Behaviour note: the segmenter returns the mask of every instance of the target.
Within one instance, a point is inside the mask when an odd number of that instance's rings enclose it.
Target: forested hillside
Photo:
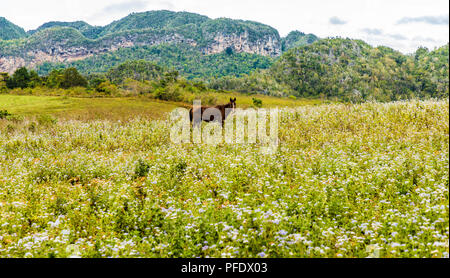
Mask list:
[[[277,30],[269,26],[253,21],[234,20],[225,18],[211,19],[205,16],[184,12],[157,11],[134,13],[124,18],[102,27],[90,25],[83,21],[69,22],[48,22],[38,28],[27,33],[12,35],[12,23],[5,27],[0,26],[1,32],[9,35],[0,38],[0,71],[12,73],[18,68],[25,66],[29,68],[39,67],[42,63],[47,63],[46,67],[59,68],[61,64],[69,64],[73,62],[99,56],[108,59],[109,55],[101,56],[105,54],[111,54],[116,56],[119,63],[125,62],[128,58],[135,59],[145,58],[153,53],[150,53],[134,57],[129,57],[131,52],[126,53],[122,58],[123,52],[115,55],[118,50],[135,47],[150,47],[170,44],[182,46],[177,55],[184,55],[186,46],[192,48],[187,52],[195,52],[194,56],[201,56],[225,53],[245,53],[267,57],[278,57],[281,53],[281,38]],[[105,61],[103,66],[95,67],[84,73],[105,70],[105,67],[115,66],[109,61]],[[249,73],[245,62],[241,71],[238,63],[238,72]],[[179,60],[166,63],[177,65]],[[216,74],[211,75],[223,75],[223,69]],[[185,57],[186,61],[191,58]]]
[[[178,70],[182,75],[189,79],[202,78],[200,79],[217,78],[227,76],[234,76],[238,77],[250,73],[256,69],[267,69],[272,65],[273,59],[269,57],[255,54],[243,53],[235,53],[232,51],[208,55],[204,55],[194,47],[184,44],[162,44],[155,46],[146,46],[123,48],[113,52],[94,56],[81,60],[68,63],[44,63],[36,67],[38,73],[42,75],[48,74],[53,69],[75,67],[81,72],[85,74],[100,73],[108,71],[112,67],[114,67],[126,61],[135,60],[144,60],[156,62],[160,65],[174,70]]]
[[[83,21],[69,22],[57,22],[53,21],[44,24],[39,27],[35,30],[32,30],[27,33],[31,34],[35,34],[37,32],[47,29],[58,27],[69,27],[73,28],[77,30],[85,36],[86,38],[93,39],[97,38],[103,30],[105,28],[98,26],[92,26],[89,24]]]
[[[406,55],[387,47],[373,47],[362,41],[338,38],[321,40],[310,45],[291,49],[280,57],[270,69],[253,73],[241,78],[220,78],[212,81],[212,86],[217,89],[237,90],[243,92],[263,92],[273,95],[293,95],[299,97],[334,97],[354,101],[373,100],[385,101],[415,97],[448,97],[449,88],[448,77],[449,72],[448,55],[448,45],[430,52],[424,48],[419,49],[415,55]]]
[[[0,41],[3,40],[10,40],[23,38],[27,36],[26,32],[20,27],[12,23],[5,18],[4,17],[0,17]]]
[[[282,39],[282,50],[283,52],[293,48],[306,45],[311,44],[320,39],[316,35],[312,34],[306,34],[302,32],[298,31],[291,31],[286,37]]]
[[[171,67],[179,71],[188,78],[217,78],[230,75],[238,77],[258,69],[269,68],[273,59],[280,56],[284,50],[312,43],[318,39],[315,35],[294,31],[285,38],[281,38],[277,30],[267,25],[256,22],[223,18],[213,19],[197,14],[185,12],[175,12],[162,10],[131,14],[105,26],[93,26],[83,21],[67,22],[47,22],[36,29],[26,32],[11,23],[0,25],[0,50],[0,72],[7,72],[11,74],[20,67],[34,68],[41,74],[47,74],[53,69],[75,67],[84,74],[103,72],[126,61],[143,59],[157,62],[164,66]]]

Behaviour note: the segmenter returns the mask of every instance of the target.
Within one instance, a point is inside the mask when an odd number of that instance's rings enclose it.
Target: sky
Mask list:
[[[27,30],[35,29],[44,23],[50,21],[73,21],[82,20],[94,25],[106,25],[131,13],[162,9],[176,11],[185,11],[197,13],[213,18],[226,17],[235,19],[252,20],[267,24],[277,29],[281,36],[286,36],[290,31],[297,30],[307,33],[312,33],[322,38],[339,36],[363,40],[374,46],[383,45],[391,47],[404,53],[413,53],[418,47],[423,46],[433,49],[449,43],[449,0],[316,0],[312,1],[300,0],[144,0],[43,0],[36,1],[30,0],[0,0],[0,17],[3,17]]]

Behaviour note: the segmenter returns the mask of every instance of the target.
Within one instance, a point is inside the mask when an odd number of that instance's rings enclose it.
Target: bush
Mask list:
[[[146,177],[149,172],[150,168],[150,166],[147,162],[142,159],[139,159],[134,171],[134,178]]]
[[[115,95],[118,91],[118,90],[117,86],[113,84],[108,81],[106,81],[101,83],[96,87],[96,91],[101,92],[99,93],[104,93],[108,95]]]
[[[0,119],[4,119],[9,116],[11,116],[11,114],[6,110],[0,110]]]
[[[260,108],[262,107],[262,100],[256,98],[252,98],[253,104],[255,107]]]
[[[182,96],[182,95],[179,88],[176,86],[172,86],[170,87],[162,88],[158,88],[154,93],[154,97],[157,99],[167,101],[180,101]]]

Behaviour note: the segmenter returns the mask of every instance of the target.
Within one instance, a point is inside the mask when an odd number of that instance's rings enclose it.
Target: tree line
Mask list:
[[[189,81],[182,77],[178,71],[171,71],[152,62],[140,60],[136,61],[128,61],[116,67],[112,68],[107,72],[103,74],[96,74],[82,75],[75,67],[64,69],[54,69],[48,75],[40,76],[34,70],[30,70],[25,67],[18,68],[12,75],[5,73],[0,73],[0,92],[4,92],[15,89],[32,89],[39,94],[42,90],[39,88],[70,89],[76,87],[82,87],[82,94],[98,94],[112,96],[146,95],[157,99],[169,101],[186,101],[190,102],[194,99],[193,95],[199,95],[194,98],[202,98],[207,103],[214,104],[214,100],[209,97],[207,93],[208,89],[204,82],[198,81]]]
[[[65,69],[53,70],[49,75],[45,76],[39,76],[36,71],[32,70],[28,70],[25,66],[18,69],[10,76],[6,73],[1,73],[1,79],[2,83],[0,84],[9,89],[21,88],[22,89],[28,88],[32,88],[44,86],[51,88],[59,88],[66,89],[74,87],[88,87],[88,82],[86,78],[78,72],[77,68],[69,68]]]

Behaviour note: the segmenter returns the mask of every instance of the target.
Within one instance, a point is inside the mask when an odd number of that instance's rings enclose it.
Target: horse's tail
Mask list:
[[[193,109],[191,108],[189,112],[190,120],[191,124],[193,121]]]

